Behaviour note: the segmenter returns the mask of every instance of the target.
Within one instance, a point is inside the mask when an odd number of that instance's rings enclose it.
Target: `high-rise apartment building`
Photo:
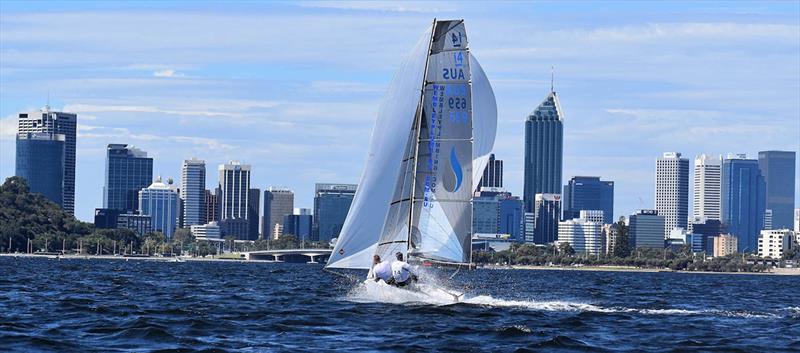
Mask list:
[[[728,234],[723,234],[713,238],[713,257],[722,257],[730,255],[736,253],[738,248],[738,240],[735,236]]]
[[[793,247],[794,239],[794,232],[788,229],[780,229],[776,230],[761,230],[758,242],[758,256],[775,259],[782,259],[785,251],[790,249]]]
[[[704,154],[695,157],[694,166],[693,217],[696,218],[700,217],[711,220],[719,220],[721,216],[720,212],[721,200],[721,158]]]
[[[220,227],[224,236],[232,235],[239,240],[249,240],[249,225],[248,219],[249,213],[250,179],[251,165],[242,164],[237,161],[232,161],[226,164],[219,165],[218,169],[219,175],[219,206]]]
[[[603,223],[580,217],[560,222],[558,226],[558,243],[569,243],[576,253],[582,254],[597,255],[604,252],[605,241],[603,238]],[[589,214],[584,211],[581,215],[588,216]],[[594,220],[602,220],[602,215]]]
[[[329,241],[334,238],[338,238],[357,189],[357,185],[353,184],[325,184],[317,183],[315,189],[313,227],[313,232],[312,239],[318,241]]]
[[[206,168],[205,161],[194,158],[183,161],[181,172],[181,182],[180,197],[183,202],[182,212],[183,214],[183,225],[187,227],[206,224],[205,207],[205,202]]]
[[[557,194],[561,193],[563,146],[563,122],[564,116],[556,93],[551,86],[551,91],[544,100],[527,118],[525,124],[524,184],[524,199],[526,212],[533,212],[537,194]]]
[[[534,221],[533,242],[537,244],[549,244],[555,242],[558,238],[558,228],[561,212],[561,194],[536,194],[534,206]]]
[[[275,187],[270,187],[264,191],[262,229],[262,236],[266,238],[274,235],[276,225],[283,225],[283,220],[286,215],[292,215],[294,207],[294,195],[293,191],[287,188]]]
[[[665,152],[663,156],[657,159],[656,168],[656,177],[655,208],[658,212],[658,215],[663,216],[665,220],[665,225],[663,235],[665,240],[668,236],[673,228],[680,228],[687,229],[688,223],[689,183],[689,160],[686,158],[682,158],[680,153],[674,152]]]
[[[763,228],[766,197],[766,186],[760,170],[758,161],[753,159],[747,159],[745,154],[731,155],[723,161],[722,182],[722,222],[726,224],[728,232],[737,238],[738,253],[757,252],[757,241],[759,233]]]
[[[16,138],[16,156],[15,175],[25,179],[31,193],[37,193],[42,195],[47,199],[63,207],[64,187],[64,150],[65,136],[61,134],[39,133],[19,133]]]
[[[564,186],[563,200],[564,218],[567,219],[579,218],[581,210],[599,210],[603,211],[603,223],[608,224],[613,223],[614,187],[614,182],[600,180],[600,177],[586,176],[575,176],[569,180],[568,184]]]
[[[148,157],[146,152],[138,149],[131,145],[123,144],[108,144],[107,151],[105,177],[105,183],[103,191],[104,199],[103,208],[120,210],[124,213],[133,212],[139,209],[139,199],[138,194],[140,190],[149,186],[153,179],[153,159]]]
[[[503,161],[495,159],[495,154],[490,154],[489,160],[485,169],[482,177],[478,184],[477,190],[480,191],[482,187],[495,188],[503,188]]]
[[[49,106],[45,106],[41,111],[19,113],[18,118],[18,131],[20,134],[27,133],[44,133],[52,135],[64,135],[64,160],[62,184],[63,184],[62,195],[62,207],[68,214],[74,214],[75,196],[76,141],[77,133],[77,115],[69,113],[51,111]]]
[[[772,229],[787,229],[793,226],[793,218],[795,187],[795,152],[791,151],[761,151],[758,155],[758,164],[765,181],[766,189],[766,203],[765,208],[772,211]]]
[[[665,217],[660,215],[657,210],[640,210],[629,217],[629,241],[632,248],[644,247],[648,248],[661,249],[665,248],[665,238],[664,231]]]
[[[162,182],[160,177],[147,188],[140,189],[139,195],[139,214],[150,216],[153,230],[161,232],[167,239],[171,238],[177,226],[179,197],[174,188]]]

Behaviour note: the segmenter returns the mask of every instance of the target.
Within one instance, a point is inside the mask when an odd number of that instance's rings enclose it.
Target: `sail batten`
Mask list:
[[[471,197],[492,149],[496,127],[496,106],[493,92],[484,72],[470,52],[463,20],[447,21],[434,21],[432,28],[424,34],[394,79],[380,110],[373,133],[369,157],[358,190],[339,239],[327,267],[368,268],[372,257],[366,255],[369,250],[385,259],[392,258],[396,251],[416,258],[446,263],[468,263],[471,255],[472,213]],[[387,153],[384,148],[393,148]]]

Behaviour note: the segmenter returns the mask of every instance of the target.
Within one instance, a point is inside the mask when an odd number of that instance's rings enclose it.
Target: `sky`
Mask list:
[[[760,150],[798,150],[800,146],[800,2],[629,2],[268,2],[71,2],[1,1],[0,6],[0,178],[14,175],[14,137],[18,112],[40,109],[48,102],[53,109],[78,113],[76,217],[91,222],[94,208],[102,207],[105,148],[108,143],[129,143],[147,151],[154,160],[154,176],[179,179],[181,160],[196,157],[206,160],[208,188],[217,185],[217,165],[233,159],[252,165],[252,187],[285,186],[295,190],[295,207],[312,207],[315,182],[357,183],[364,166],[370,134],[382,96],[399,65],[433,19],[465,18],[471,52],[478,58],[493,86],[498,105],[497,158],[504,160],[505,188],[520,196],[523,188],[524,120],[549,92],[551,67],[555,68],[555,87],[565,112],[564,181],[574,175],[592,175],[615,181],[615,218],[654,205],[655,160],[664,152],[677,151],[692,159],[699,154],[745,153],[755,158]]]

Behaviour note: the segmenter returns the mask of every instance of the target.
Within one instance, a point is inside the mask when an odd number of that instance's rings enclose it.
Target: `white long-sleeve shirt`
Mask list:
[[[407,281],[410,277],[412,268],[409,264],[403,261],[395,261],[391,263],[392,278],[394,276],[395,281],[399,283]]]

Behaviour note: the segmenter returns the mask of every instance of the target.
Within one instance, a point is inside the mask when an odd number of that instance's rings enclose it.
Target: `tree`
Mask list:
[[[620,217],[619,221],[613,225],[613,226],[617,233],[616,241],[612,250],[612,256],[617,257],[623,258],[629,256],[631,252],[630,242],[629,227],[624,223],[624,218]]]
[[[565,255],[571,256],[575,254],[575,250],[574,249],[570,244],[569,242],[564,242],[559,244],[559,251],[563,254],[567,254]]]

